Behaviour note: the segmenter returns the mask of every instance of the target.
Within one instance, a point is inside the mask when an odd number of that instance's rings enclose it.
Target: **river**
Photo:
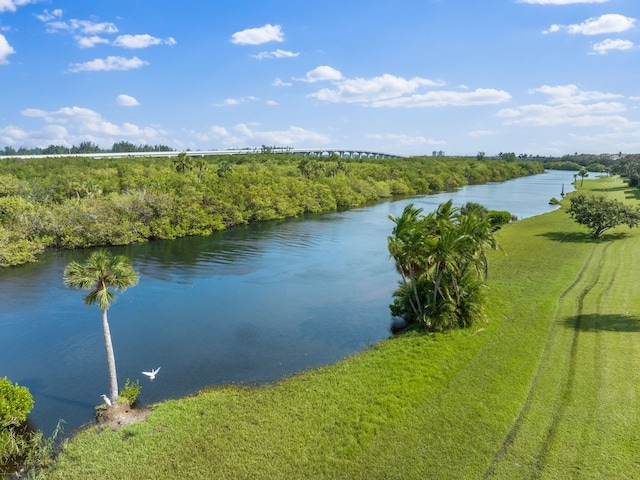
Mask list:
[[[389,337],[392,320],[388,306],[399,279],[387,252],[387,238],[393,226],[387,215],[398,216],[409,202],[428,211],[451,198],[458,207],[471,200],[492,209],[507,210],[521,219],[551,211],[550,199],[572,190],[573,172],[554,171],[504,182],[464,187],[454,192],[384,202],[364,208],[237,228],[207,237],[194,237],[111,249],[130,258],[140,277],[139,284],[118,295],[109,313],[120,386],[128,378],[142,382],[141,402],[145,405],[194,393],[207,386],[235,383],[253,385],[274,381],[307,369],[336,362]],[[29,418],[32,425],[49,435],[61,418],[67,435],[93,419],[94,410],[109,387],[100,310],[83,304],[83,292],[64,287],[61,273],[70,261],[86,259],[88,252],[61,252],[47,255],[40,263],[0,271],[1,310],[0,315],[0,375],[29,388],[36,404]],[[162,367],[153,383],[140,372]]]

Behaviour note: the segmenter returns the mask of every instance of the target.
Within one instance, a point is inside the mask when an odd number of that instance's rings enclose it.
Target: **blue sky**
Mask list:
[[[105,149],[120,141],[195,150],[255,147],[270,145],[289,147],[341,147],[367,149],[403,155],[421,155],[443,150],[448,155],[509,152],[558,156],[570,153],[639,153],[640,145],[640,2],[633,0],[230,0],[180,2],[165,0],[0,0],[0,148],[70,146],[90,141]]]

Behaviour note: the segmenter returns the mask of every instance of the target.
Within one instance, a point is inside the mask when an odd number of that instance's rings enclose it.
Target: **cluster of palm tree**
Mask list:
[[[498,247],[494,233],[495,229],[487,216],[473,209],[462,210],[453,206],[450,200],[425,216],[421,209],[408,204],[400,217],[389,216],[395,224],[392,233],[388,238],[388,247],[402,281],[394,294],[394,302],[390,307],[393,315],[404,318],[409,324],[420,324],[430,331],[437,331],[459,327],[466,327],[482,317],[482,292],[488,272],[487,251]]]

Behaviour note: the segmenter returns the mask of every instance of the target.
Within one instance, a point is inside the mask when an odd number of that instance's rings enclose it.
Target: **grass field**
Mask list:
[[[494,252],[490,264],[488,322],[466,330],[434,335],[408,334],[382,343],[353,358],[261,388],[224,388],[208,390],[190,398],[159,403],[145,423],[96,434],[93,429],[83,432],[67,445],[47,478],[72,479],[150,479],[154,478],[223,479],[417,479],[640,478],[640,420],[637,403],[640,392],[640,294],[634,268],[640,249],[640,231],[622,227],[595,241],[561,209],[549,214],[516,222],[498,233],[504,252]],[[584,189],[601,190],[622,201],[637,202],[637,195],[617,179],[605,178],[584,182]]]

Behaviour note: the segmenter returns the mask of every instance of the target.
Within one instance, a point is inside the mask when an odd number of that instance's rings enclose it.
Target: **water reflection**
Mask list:
[[[146,404],[191,394],[206,386],[238,382],[254,384],[276,380],[296,372],[337,361],[389,336],[391,321],[388,305],[398,280],[387,251],[387,239],[392,227],[387,215],[400,215],[406,203],[412,202],[428,211],[451,197],[457,206],[472,200],[494,209],[507,209],[522,218],[554,209],[547,204],[551,197],[559,197],[562,182],[568,192],[572,172],[557,172],[493,185],[466,187],[458,192],[383,203],[376,206],[282,222],[271,222],[198,237],[115,248],[114,252],[128,254],[140,276],[140,283],[119,296],[109,313],[120,384],[127,378],[142,380],[141,401]],[[101,403],[100,395],[109,389],[99,309],[82,305],[83,292],[66,289],[61,281],[64,268],[70,260],[83,260],[88,252],[53,253],[40,264],[0,271],[1,312],[0,317],[0,374],[29,387],[37,403],[30,419],[49,434],[63,417],[69,431],[92,419],[95,404]],[[163,366],[155,382],[149,382],[140,372]]]

